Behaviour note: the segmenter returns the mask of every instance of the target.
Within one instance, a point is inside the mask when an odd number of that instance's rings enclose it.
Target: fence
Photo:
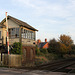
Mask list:
[[[5,66],[16,67],[20,67],[22,65],[21,60],[21,55],[12,54],[6,55],[8,54],[2,54],[2,65]],[[0,55],[0,65],[1,63],[1,53]]]

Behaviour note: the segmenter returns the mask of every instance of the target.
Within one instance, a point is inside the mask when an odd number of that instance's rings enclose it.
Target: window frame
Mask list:
[[[2,39],[2,31],[0,31],[0,39]]]
[[[19,28],[9,28],[9,32],[8,30],[9,34],[9,37],[10,39],[19,38]]]

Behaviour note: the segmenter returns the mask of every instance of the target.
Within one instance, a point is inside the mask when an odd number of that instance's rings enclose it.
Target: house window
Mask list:
[[[9,38],[15,38],[19,37],[19,28],[10,28],[9,31]]]
[[[31,35],[32,40],[35,40],[35,33],[33,31]]]
[[[29,32],[29,40],[30,38],[30,30]]]
[[[28,40],[29,38],[29,30],[28,32]]]
[[[27,29],[26,31],[26,39],[27,37]]]
[[[15,28],[12,28],[11,31],[11,35],[12,37],[10,38],[15,38]]]
[[[23,27],[21,30],[21,35],[23,39]]]
[[[19,28],[15,28],[16,31],[15,34],[16,37],[19,37]]]
[[[0,40],[1,38],[1,30],[0,32]]]
[[[35,40],[35,33],[33,32],[22,28],[21,30],[21,34],[22,38],[25,38]]]
[[[30,31],[30,39],[32,39],[32,31]]]
[[[26,30],[24,28],[24,38],[26,38]]]

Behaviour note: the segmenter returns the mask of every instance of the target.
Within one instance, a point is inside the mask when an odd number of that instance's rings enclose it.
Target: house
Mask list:
[[[12,46],[14,42],[21,42],[22,44],[23,59],[23,63],[24,62],[30,61],[29,62],[34,60],[35,56],[35,45],[36,35],[36,31],[38,31],[38,30],[28,24],[27,23],[17,19],[13,17],[8,15],[7,17],[8,25],[9,39],[9,45]],[[6,18],[5,18],[1,21],[0,26],[0,45],[3,45],[1,44],[6,45]]]
[[[38,38],[37,43],[39,49],[44,49],[42,48],[47,49],[49,47],[49,43],[48,43],[46,38],[45,41],[46,42],[41,42],[40,38],[39,40]]]

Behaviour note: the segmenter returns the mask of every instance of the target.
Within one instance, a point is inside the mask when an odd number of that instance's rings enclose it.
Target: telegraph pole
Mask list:
[[[7,11],[6,14],[6,33],[7,37],[6,35],[7,39],[7,44],[8,54],[9,56],[9,38],[8,33],[9,35],[8,30],[8,26],[7,15]]]

